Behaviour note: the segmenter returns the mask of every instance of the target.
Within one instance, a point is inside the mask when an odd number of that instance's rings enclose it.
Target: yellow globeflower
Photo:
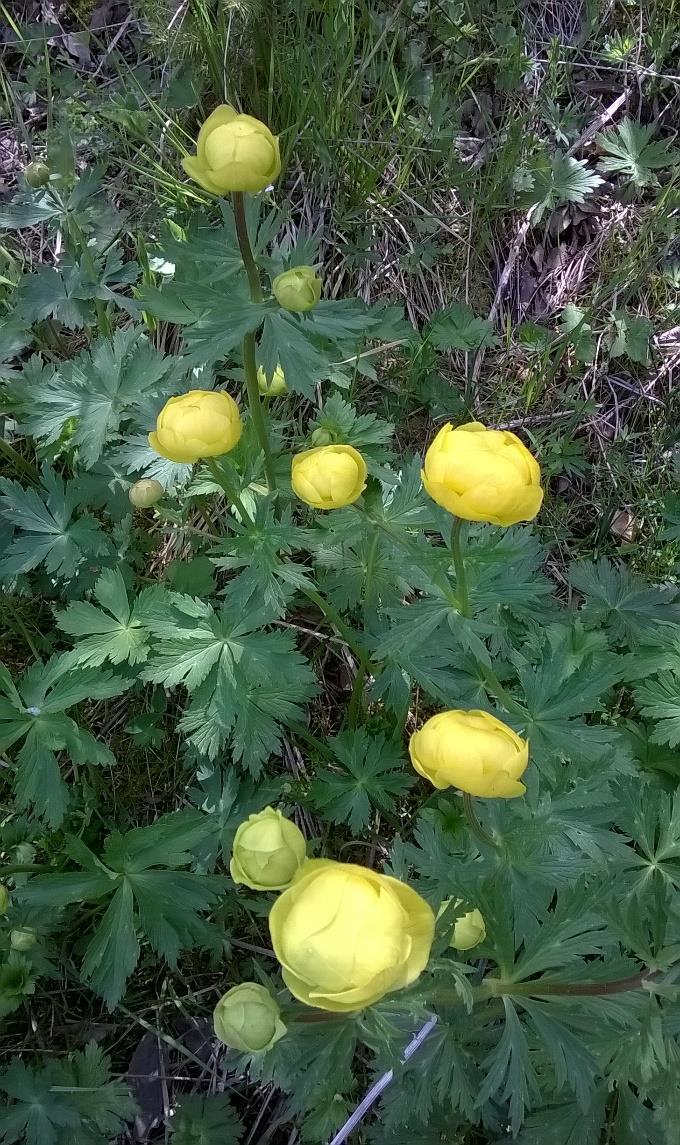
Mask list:
[[[528,764],[528,743],[498,718],[482,710],[450,710],[439,713],[427,720],[421,729],[412,735],[409,744],[409,754],[415,770],[427,779],[439,790],[454,786],[472,795],[499,798],[511,798],[523,795],[527,788],[519,781]]]
[[[289,886],[306,856],[306,843],[303,834],[295,824],[284,817],[280,811],[268,806],[262,812],[250,815],[237,829],[232,848],[230,871],[233,881],[257,890],[281,890]]]
[[[234,400],[224,391],[194,390],[168,400],[158,416],[155,432],[149,434],[149,444],[158,453],[172,461],[180,463],[193,463],[202,458],[218,456],[228,452],[238,443],[243,429],[238,408]]]
[[[265,987],[253,982],[244,982],[230,989],[220,1000],[214,1010],[213,1021],[216,1036],[226,1045],[242,1052],[261,1053],[271,1048],[286,1032],[286,1027],[280,1017],[280,1009],[276,1001]]]
[[[344,507],[356,501],[366,487],[367,467],[362,455],[350,445],[338,444],[319,446],[295,455],[292,461],[291,479],[293,490],[300,499],[315,508],[328,510]]]
[[[463,951],[473,948],[485,940],[486,928],[484,919],[479,909],[475,908],[456,919],[449,945],[454,948]],[[452,900],[448,899],[443,902],[437,915],[438,919],[448,907]],[[455,905],[458,906],[462,900],[457,898]]]
[[[313,268],[308,266],[299,266],[290,269],[275,277],[272,283],[272,289],[275,297],[281,307],[289,311],[303,313],[312,310],[320,300],[322,288],[322,281],[316,274]]]
[[[164,495],[165,490],[162,484],[154,479],[140,479],[132,485],[128,492],[128,496],[131,503],[135,508],[148,508],[154,505]]]
[[[396,879],[361,866],[322,859],[308,861],[291,887],[279,897],[268,916],[273,947],[282,968],[284,981],[293,995],[304,1003],[327,1011],[345,1012],[359,1010],[376,1002],[386,994],[404,987],[416,980],[428,962],[434,931],[434,915],[428,904],[410,887]]]
[[[441,428],[426,452],[422,480],[426,491],[435,502],[459,518],[506,526],[533,519],[540,509],[544,494],[540,482],[540,469],[535,459],[517,436],[511,432],[489,429],[476,421],[455,428],[449,422]]]
[[[287,392],[287,387],[284,372],[280,365],[277,365],[270,379],[267,378],[264,368],[260,366],[257,372],[257,376],[259,392],[264,396],[279,396]]]
[[[228,105],[220,105],[212,112],[199,131],[196,155],[184,158],[181,162],[186,173],[204,189],[221,196],[229,192],[260,192],[280,175],[281,165],[278,140],[264,123],[247,114],[240,114]]]

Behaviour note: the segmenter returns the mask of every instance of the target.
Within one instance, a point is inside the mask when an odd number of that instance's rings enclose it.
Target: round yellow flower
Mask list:
[[[187,156],[181,161],[185,172],[204,189],[219,195],[229,192],[260,192],[280,175],[281,165],[278,137],[274,136],[266,125],[252,116],[237,113],[230,105],[220,105],[212,112],[199,131],[196,156]]]
[[[33,927],[27,926],[23,926],[11,930],[10,935],[10,944],[13,949],[22,952],[26,952],[32,948],[36,943],[37,939],[37,932]]]
[[[234,400],[226,392],[194,390],[168,400],[158,416],[155,432],[150,433],[148,438],[150,446],[158,453],[172,461],[179,463],[193,463],[202,458],[218,456],[228,452],[238,443],[243,429],[238,408]]]
[[[430,781],[435,788],[444,789],[453,786],[472,795],[499,798],[511,798],[523,795],[527,788],[519,781],[528,764],[528,743],[498,718],[482,710],[448,710],[431,717],[410,739],[409,754],[415,770]]]
[[[277,366],[270,380],[268,379],[263,367],[259,367],[257,372],[258,386],[260,394],[271,397],[283,395],[287,392],[287,387],[285,379],[285,375],[280,365]]]
[[[234,987],[222,996],[214,1010],[213,1021],[216,1036],[226,1045],[242,1052],[261,1053],[271,1048],[286,1032],[286,1027],[280,1017],[280,1009],[276,1001],[265,987],[253,982],[245,982]]]
[[[457,950],[464,951],[471,949],[483,942],[486,935],[486,928],[484,919],[480,911],[475,908],[456,919],[449,945]],[[448,907],[452,900],[448,899],[443,902],[437,915],[438,919]],[[457,898],[455,905],[458,906],[462,900]]]
[[[506,526],[533,519],[540,509],[544,494],[540,482],[540,469],[535,459],[517,436],[511,432],[489,429],[476,421],[455,428],[449,422],[440,429],[427,451],[421,476],[426,491],[435,502],[462,519]]]
[[[256,890],[281,890],[289,886],[306,856],[306,842],[302,833],[294,823],[284,817],[278,809],[267,807],[262,812],[250,815],[238,828],[233,843],[230,871],[233,881]]]
[[[398,880],[357,865],[322,859],[308,861],[291,887],[280,896],[270,912],[269,922],[273,948],[282,966],[283,979],[294,997],[311,1006],[335,1012],[353,1012],[375,1003],[387,993],[403,988],[417,979],[427,963],[434,934],[434,915],[430,907],[413,889]]]
[[[141,479],[133,484],[129,490],[128,496],[131,503],[135,508],[147,508],[153,506],[163,495],[165,491],[163,485],[158,481],[154,479]]]
[[[280,306],[288,311],[304,313],[313,309],[320,300],[322,288],[322,281],[316,274],[313,268],[308,266],[298,266],[285,271],[273,279],[272,286],[274,295]]]
[[[358,499],[366,486],[367,466],[361,454],[349,444],[319,446],[295,455],[292,461],[291,479],[293,490],[300,499],[315,508],[327,510],[340,508],[351,504]]]

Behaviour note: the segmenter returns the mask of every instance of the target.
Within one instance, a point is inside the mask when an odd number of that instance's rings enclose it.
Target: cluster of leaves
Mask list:
[[[368,1075],[394,1071],[369,1134],[372,1142],[427,1141],[477,1125],[490,1140],[598,1141],[607,1125],[621,1142],[664,1143],[677,1105],[678,1009],[671,971],[677,961],[680,804],[672,789],[680,774],[680,609],[675,588],[649,586],[613,562],[576,563],[567,571],[573,604],[567,609],[544,572],[545,552],[533,529],[472,526],[463,533],[466,591],[457,577],[448,518],[422,492],[419,460],[394,456],[391,425],[348,401],[368,340],[404,340],[410,354],[473,353],[495,344],[493,326],[459,300],[432,318],[419,338],[393,310],[328,299],[306,316],[250,299],[229,207],[215,229],[201,215],[162,239],[165,282],[140,288],[136,302],[110,285],[134,280],[95,233],[87,240],[87,203],[100,178],[85,173],[65,189],[22,196],[4,215],[7,225],[63,226],[72,262],[22,280],[3,399],[39,465],[14,450],[15,474],[0,478],[1,580],[20,610],[34,593],[56,614],[46,662],[0,673],[0,743],[3,783],[22,819],[0,838],[13,886],[10,912],[0,925],[0,1014],[15,1014],[38,980],[65,972],[115,1010],[137,968],[177,967],[186,950],[214,966],[215,979],[237,981],[247,956],[266,942],[258,927],[268,907],[223,876],[234,831],[249,813],[279,799],[300,805],[338,857],[368,845],[438,910],[445,900],[481,908],[488,928],[480,959],[459,961],[449,947],[450,919],[440,919],[433,963],[413,987],[368,1011],[327,1024],[296,1023],[267,1056],[248,1062],[252,1078],[281,1087],[306,1141],[325,1141],[345,1119]],[[296,398],[268,408],[269,429],[277,447],[278,497],[269,496],[252,424],[218,471],[235,494],[236,511],[227,507],[214,470],[176,465],[152,454],[145,437],[169,394],[240,379],[237,348],[244,335],[256,335],[258,360],[269,375],[279,363]],[[424,790],[405,760],[403,732],[417,699],[419,716],[444,708],[479,708],[497,715],[531,741],[527,798],[482,806],[479,836],[470,835],[456,797]],[[90,1047],[69,1060],[34,1068],[17,1058],[0,1080],[10,1103],[0,1117],[1,1140],[51,1145],[117,1133],[133,1109],[100,1051]],[[288,455],[313,439],[354,444],[367,458],[370,480],[361,506],[305,516],[290,496]],[[107,775],[140,746],[151,756],[173,735],[188,775],[182,808],[139,826],[137,806],[115,807]],[[537,218],[563,201],[581,202],[602,181],[582,161],[560,154],[536,161],[526,202]],[[639,187],[672,158],[626,125],[600,139],[603,171],[627,174]],[[184,1101],[171,1128],[173,1145],[239,1136],[241,1124],[225,1096]],[[611,315],[609,352],[646,363],[650,328],[622,308]],[[277,214],[259,218],[248,219],[260,268],[271,277],[291,260],[276,244]],[[52,361],[37,329],[46,318],[66,329],[85,328],[89,344],[67,361]],[[133,517],[126,495],[131,479],[155,476],[167,490],[156,514]],[[559,334],[585,362],[595,342],[586,315],[570,307]],[[178,353],[161,354],[148,335],[157,322],[175,326]],[[138,715],[112,737],[107,705],[121,696]],[[37,946],[26,954],[11,948],[14,923],[36,926]],[[432,1026],[418,1053],[401,1060],[404,1046],[426,1020]],[[184,561],[149,561],[161,537]],[[607,994],[605,983],[645,978],[645,988]],[[353,697],[347,670],[366,672],[366,695]],[[280,762],[298,754],[305,764],[285,773]],[[122,309],[129,325],[112,333],[111,321]],[[354,718],[363,701],[370,710],[364,727]]]

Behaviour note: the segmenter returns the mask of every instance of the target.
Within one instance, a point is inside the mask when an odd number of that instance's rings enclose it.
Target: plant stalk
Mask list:
[[[227,497],[240,514],[243,524],[248,525],[253,525],[252,518],[246,509],[238,493],[233,490],[214,458],[207,458],[206,461],[209,469],[215,480],[224,491]]]
[[[249,332],[244,337],[242,347],[243,361],[248,401],[254,428],[264,456],[264,464],[267,483],[270,492],[276,491],[277,486],[272,452],[263,412],[257,377],[257,368],[254,332]],[[253,254],[248,233],[243,192],[234,192],[232,196],[236,233],[241,255],[248,279],[251,299],[255,303],[262,303],[263,295],[258,270]]]
[[[347,713],[347,721],[350,728],[355,728],[361,715],[364,684],[366,673],[370,658],[368,650],[363,648],[360,655]],[[379,534],[377,530],[373,528],[367,555],[363,594],[364,620],[364,632],[366,628],[366,621],[369,614],[372,602],[373,577],[378,546]]]
[[[456,577],[456,591],[461,615],[467,618],[471,616],[468,586],[462,540],[462,530],[464,522],[461,518],[456,517],[453,523],[451,537],[451,547]]]
[[[481,842],[496,849],[498,848],[498,843],[486,830],[480,822],[477,816],[472,797],[468,792],[463,792],[463,805],[468,824],[472,832],[477,838]]]

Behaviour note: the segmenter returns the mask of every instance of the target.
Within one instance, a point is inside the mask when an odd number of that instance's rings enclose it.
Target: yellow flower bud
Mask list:
[[[165,491],[161,483],[154,479],[141,479],[133,484],[129,490],[128,496],[131,503],[135,508],[148,508],[155,504],[163,495]]]
[[[311,438],[312,446],[319,446],[331,444],[333,440],[331,433],[326,428],[320,427],[313,431]]]
[[[268,917],[274,951],[281,964],[284,981],[293,995],[308,1005],[335,1012],[351,1012],[371,1005],[388,993],[403,988],[417,979],[427,963],[434,934],[434,915],[428,904],[410,887],[396,879],[361,866],[322,859],[307,861],[294,883],[276,901]]]
[[[480,911],[476,908],[456,919],[449,945],[454,948],[463,951],[473,948],[482,942],[486,935],[486,929],[484,919]],[[443,902],[437,915],[438,919],[448,907],[452,900],[448,899]],[[463,900],[457,899],[455,905],[458,906]]]
[[[427,720],[421,729],[411,736],[409,747],[410,757],[416,772],[428,779],[438,790],[453,786],[472,795],[499,798],[511,798],[523,795],[527,788],[518,780],[527,767],[529,744],[495,716],[480,710],[450,710],[439,713]]]
[[[263,367],[259,367],[257,373],[259,392],[264,396],[279,396],[287,392],[287,387],[285,379],[285,375],[280,365],[277,366],[270,380],[268,379]]]
[[[262,812],[250,815],[238,828],[233,842],[230,872],[233,881],[256,890],[281,890],[289,886],[306,856],[306,842],[302,833],[294,823],[284,817],[280,811],[268,806]]]
[[[33,161],[25,167],[24,175],[27,185],[34,189],[40,188],[48,184],[50,174],[50,170],[46,163],[42,161]]]
[[[12,948],[20,952],[26,952],[34,946],[37,940],[37,933],[35,929],[28,926],[13,929],[10,933],[10,943]]]
[[[286,1032],[286,1027],[280,1017],[280,1009],[276,1001],[264,986],[251,982],[245,982],[234,987],[224,994],[215,1008],[213,1016],[215,1035],[226,1045],[242,1052],[259,1053],[269,1050]]]
[[[8,889],[5,885],[0,883],[0,914],[6,914],[10,904],[10,895]]]
[[[306,312],[312,310],[320,300],[322,288],[322,281],[316,274],[313,268],[308,266],[298,266],[285,271],[273,279],[272,286],[274,295],[280,306],[288,311],[299,312]]]
[[[201,127],[197,141],[197,153],[182,160],[184,171],[205,190],[220,195],[230,192],[260,192],[280,175],[281,165],[278,137],[274,136],[266,125],[250,115],[237,113],[230,105],[219,105]]]
[[[344,507],[356,501],[366,487],[367,467],[362,455],[350,445],[338,444],[316,447],[295,455],[292,462],[291,479],[293,490],[300,499],[315,508],[328,510]]]
[[[455,428],[449,422],[441,428],[426,452],[422,480],[427,493],[439,505],[462,519],[506,526],[533,519],[540,509],[544,496],[540,481],[540,469],[534,457],[514,433],[485,428],[481,423],[473,422]]]
[[[218,456],[229,452],[239,441],[243,429],[238,408],[235,401],[224,391],[194,390],[168,400],[158,416],[155,432],[150,433],[148,438],[150,446],[158,453],[172,461],[179,463],[193,463],[202,458]]]

